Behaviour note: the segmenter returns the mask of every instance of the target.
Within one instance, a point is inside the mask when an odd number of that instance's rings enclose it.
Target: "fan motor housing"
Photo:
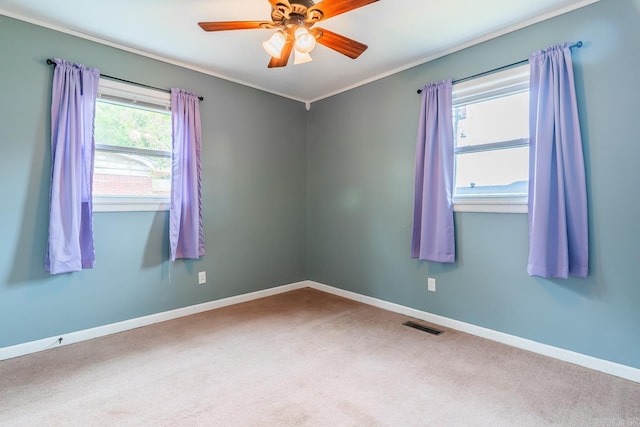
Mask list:
[[[288,3],[292,4],[292,7],[295,4],[305,6],[303,7],[308,8],[314,5],[315,4],[314,1],[310,0],[290,0],[290,2]]]
[[[310,0],[292,0],[288,5],[284,3],[277,3],[273,9],[271,15],[272,20],[274,24],[286,27],[290,27],[294,25],[304,25],[308,27],[312,26],[315,22],[320,21],[323,17],[322,11],[318,9],[309,9],[316,4]]]

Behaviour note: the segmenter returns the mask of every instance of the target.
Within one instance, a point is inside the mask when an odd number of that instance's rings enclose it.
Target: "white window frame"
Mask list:
[[[528,63],[524,65],[516,66],[480,77],[467,80],[453,85],[453,108],[491,99],[524,92],[529,90],[529,67]],[[479,196],[475,195],[469,196],[455,195],[455,182],[454,185],[453,203],[455,212],[517,213],[528,213],[528,196]],[[528,138],[506,141],[502,141],[472,146],[454,147],[454,159],[457,154],[486,152],[492,150],[497,150],[528,146],[529,142]],[[457,163],[455,159],[454,164],[457,168]]]
[[[171,96],[169,92],[143,87],[138,85],[125,83],[101,77],[99,81],[98,98],[107,101],[123,104],[127,104],[156,111],[170,111],[171,105]],[[107,196],[93,195],[93,212],[158,211],[165,211],[170,209],[170,197],[136,196]],[[167,152],[123,147],[118,147],[96,144],[96,148],[124,153],[148,155],[152,154],[167,156]],[[169,152],[168,157],[172,156]]]

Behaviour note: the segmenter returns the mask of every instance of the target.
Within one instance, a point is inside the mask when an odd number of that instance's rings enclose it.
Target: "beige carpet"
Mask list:
[[[635,383],[451,330],[437,337],[402,325],[406,317],[310,289],[304,289],[68,346],[0,362],[0,425],[9,426],[331,426],[640,426],[640,384]]]

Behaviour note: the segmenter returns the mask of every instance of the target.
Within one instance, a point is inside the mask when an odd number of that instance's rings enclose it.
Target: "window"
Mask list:
[[[172,131],[169,93],[150,89],[101,78],[96,106],[95,129],[95,157],[93,187],[94,211],[126,211],[165,210],[169,208],[171,183],[171,159]]]
[[[527,212],[529,142],[528,137],[529,79],[529,68],[528,64],[453,85],[454,160],[455,159],[454,194],[454,210],[459,211],[502,212]]]

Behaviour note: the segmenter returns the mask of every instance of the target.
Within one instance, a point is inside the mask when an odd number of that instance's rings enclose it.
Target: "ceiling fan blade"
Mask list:
[[[281,52],[280,58],[276,58],[272,57],[268,65],[268,69],[269,68],[283,67],[287,65],[293,46],[293,39],[289,38],[286,42]]]
[[[321,28],[313,28],[309,31],[317,38],[317,42],[321,44],[353,59],[355,59],[361,55],[368,47],[367,45],[361,43],[325,29]]]
[[[218,22],[199,22],[198,25],[205,31],[222,31],[233,30],[252,29],[271,28],[273,27],[273,23],[269,21],[220,21]]]
[[[310,10],[320,10],[323,16],[322,20],[359,8],[378,1],[379,0],[323,0],[308,9]]]

